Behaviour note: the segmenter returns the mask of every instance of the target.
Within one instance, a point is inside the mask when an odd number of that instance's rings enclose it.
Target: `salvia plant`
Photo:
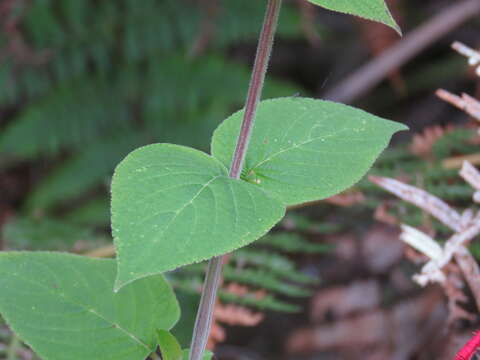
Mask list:
[[[213,355],[205,350],[222,269],[222,255],[249,244],[268,232],[283,217],[288,206],[329,197],[351,186],[367,172],[395,132],[407,129],[403,125],[379,118],[360,110],[336,103],[300,97],[290,97],[260,101],[263,84],[272,47],[282,0],[268,0],[266,13],[245,108],[226,119],[215,131],[212,138],[210,155],[191,148],[170,144],[154,144],[139,148],[128,155],[116,168],[111,187],[112,231],[117,252],[117,260],[99,260],[68,254],[45,252],[4,252],[0,254],[0,311],[14,332],[45,360],[143,360],[159,348],[164,360],[194,359],[211,359]],[[162,274],[180,267],[208,259],[209,263],[190,350],[183,350],[169,331],[179,319],[180,309],[171,287]],[[383,0],[308,0],[312,3],[332,10],[356,15],[383,23],[399,30]]]

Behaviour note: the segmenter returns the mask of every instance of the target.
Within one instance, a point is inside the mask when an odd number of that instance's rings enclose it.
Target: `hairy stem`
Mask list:
[[[264,82],[273,45],[274,36],[278,22],[278,18],[282,0],[269,0],[262,31],[260,35],[251,81],[249,87],[246,103],[244,116],[241,128],[231,166],[230,173],[230,177],[237,179],[240,177],[249,142],[257,108],[262,93]]]
[[[229,176],[235,179],[239,179],[243,168],[244,159],[246,155],[257,108],[260,100],[270,57],[272,52],[274,37],[276,31],[282,0],[268,0],[268,4],[262,29],[260,36],[253,70],[247,96],[244,116],[241,128],[231,166]],[[204,286],[196,319],[191,345],[190,360],[201,360],[203,356],[210,332],[217,293],[221,280],[223,256],[212,258],[209,262],[205,279]]]

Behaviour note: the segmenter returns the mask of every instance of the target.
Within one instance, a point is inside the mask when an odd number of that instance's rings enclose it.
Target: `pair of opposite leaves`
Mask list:
[[[97,260],[66,254],[37,252],[0,253],[0,311],[12,329],[45,360],[71,359],[112,360],[142,360],[159,344],[163,350],[172,348],[161,342],[161,330],[167,331],[178,321],[180,310],[173,291],[162,275],[152,276],[187,264],[231,251],[257,239],[281,219],[287,206],[330,196],[350,186],[365,173],[396,131],[406,129],[403,125],[378,118],[365,112],[341,104],[304,98],[283,98],[260,102],[241,181],[229,178],[227,168],[232,157],[244,111],[234,114],[220,125],[213,135],[211,156],[196,150],[171,144],[154,144],[136,150],[126,157],[116,169],[112,185],[112,226],[118,251],[117,266],[115,260]],[[116,277],[117,292],[111,291]],[[179,354],[177,347],[172,360]]]
[[[118,273],[115,288],[119,289],[130,282],[229,252],[255,241],[273,227],[284,215],[287,206],[322,199],[338,193],[354,184],[366,173],[380,153],[388,144],[393,133],[406,128],[403,125],[385,120],[348,106],[326,101],[303,98],[281,98],[261,102],[258,108],[257,117],[250,140],[241,180],[229,179],[228,172],[243,118],[243,111],[235,113],[221,124],[213,134],[211,156],[197,150],[172,144],[153,144],[135,150],[120,163],[115,172],[112,183],[112,230],[117,250]]]
[[[387,144],[392,134],[403,128],[347,106],[307,99],[280,99],[261,103],[242,177],[246,182],[232,180],[227,177],[243,115],[240,111],[225,121],[215,132],[212,143],[212,156],[188,148],[166,144],[151,145],[134,151],[117,167],[112,184],[112,230],[117,250],[118,273],[115,288],[144,277],[163,272],[229,252],[256,240],[283,217],[286,206],[328,197],[340,192],[360,179]],[[392,17],[384,0],[307,0],[312,3],[331,10],[359,16],[386,24],[400,33],[400,29]]]

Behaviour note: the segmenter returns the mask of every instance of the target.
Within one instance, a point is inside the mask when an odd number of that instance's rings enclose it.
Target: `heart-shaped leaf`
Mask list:
[[[260,102],[242,176],[244,180],[249,181],[290,205],[322,199],[337,194],[355,183],[366,173],[380,153],[388,144],[393,133],[407,129],[404,125],[379,118],[365,112],[342,104],[305,98],[283,98]],[[239,131],[243,116],[243,110],[236,113],[222,123],[214,133],[212,144],[212,154],[224,164],[230,163],[236,144],[236,135]]]
[[[229,252],[246,245],[262,236],[284,216],[285,206],[279,201],[269,196],[259,187],[242,181],[229,178],[226,169],[219,161],[204,153],[190,148],[168,144],[154,144],[136,150],[126,157],[117,167],[112,182],[112,226],[117,252],[118,271],[116,285],[116,289],[130,282],[143,277],[163,272]]]
[[[151,277],[122,288],[117,294],[113,292],[116,267],[114,260],[101,260],[60,253],[24,252],[0,253],[0,312],[14,331],[45,360],[144,360],[157,346],[157,329],[169,329],[177,322],[180,312],[179,307],[172,289],[162,276]]]
[[[383,23],[391,27],[401,34],[401,30],[393,18],[384,0],[307,0],[310,2],[328,9],[331,10],[354,15],[367,19]]]

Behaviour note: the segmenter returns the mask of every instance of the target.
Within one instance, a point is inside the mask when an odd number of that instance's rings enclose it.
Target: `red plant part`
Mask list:
[[[474,355],[476,351],[480,346],[480,331],[477,331],[474,335],[461,349],[456,355],[454,360],[470,360],[473,355]]]

